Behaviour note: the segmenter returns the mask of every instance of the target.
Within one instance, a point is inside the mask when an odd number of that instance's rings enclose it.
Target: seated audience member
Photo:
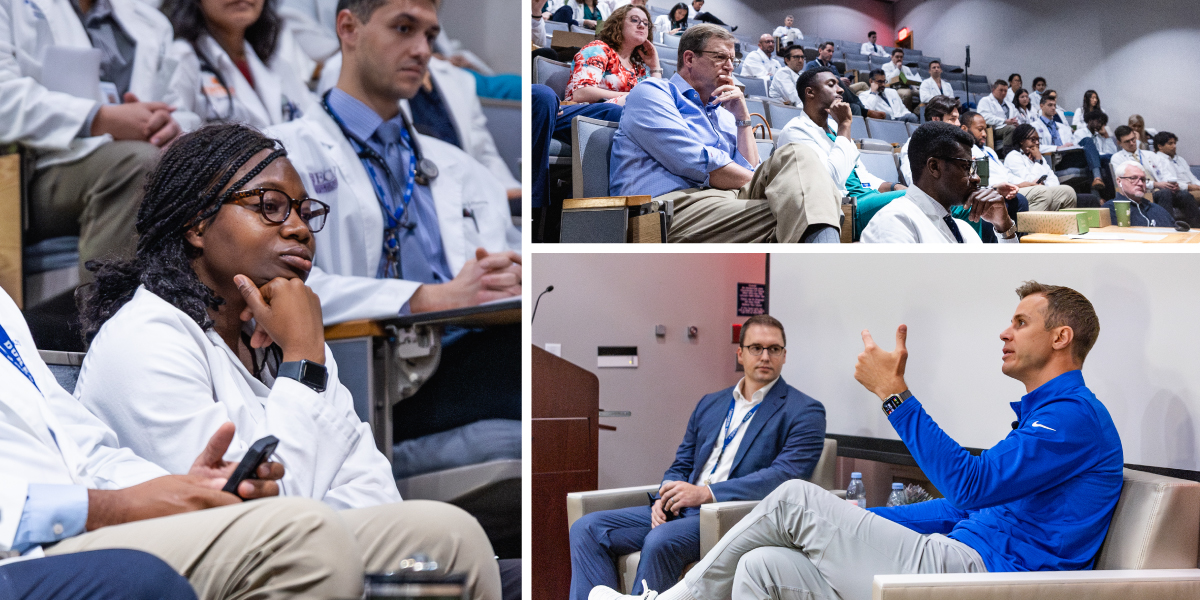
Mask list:
[[[960,114],[958,100],[952,96],[941,95],[932,97],[926,102],[925,117],[927,121],[937,121],[949,123],[956,127],[960,125],[959,118]],[[900,170],[906,183],[911,186],[914,181],[908,156],[911,142],[911,136],[902,147],[899,153],[901,164]]]
[[[891,54],[891,62],[883,64],[883,69],[888,82],[898,77],[903,85],[920,84],[923,80],[917,75],[907,66],[903,65],[904,50],[900,48],[895,48]]]
[[[0,585],[4,585],[5,598],[35,600],[197,600],[196,593],[186,579],[161,559],[143,551],[123,549],[106,549],[51,557],[17,560],[0,560]]]
[[[862,44],[860,51],[861,55],[887,57],[888,53],[884,46],[877,45],[877,35],[875,31],[871,31],[867,34],[868,42]]]
[[[839,69],[833,64],[832,59],[835,46],[833,42],[826,41],[822,43],[817,47],[818,57],[806,64],[804,69],[805,71],[813,69],[822,68],[828,69],[835,74],[839,79],[843,76]]]
[[[1188,192],[1200,200],[1200,181],[1192,171],[1185,159],[1177,154],[1177,148],[1178,138],[1173,133],[1163,131],[1155,135],[1155,146],[1160,163],[1164,166],[1164,174],[1168,179],[1177,183],[1180,189]]]
[[[683,35],[678,52],[678,72],[669,80],[651,79],[636,87],[629,97],[611,148],[610,193],[617,195],[649,194],[657,201],[674,201],[674,217],[668,237],[668,241],[723,242],[773,241],[790,242],[840,242],[841,194],[827,175],[823,164],[812,150],[801,145],[781,146],[765,161],[760,161],[744,96],[733,83],[734,37],[722,28],[707,24],[690,27]]]
[[[1128,126],[1118,126],[1114,133],[1121,149],[1111,157],[1111,165],[1115,178],[1118,165],[1130,161],[1140,165],[1146,178],[1148,191],[1152,192],[1153,201],[1170,211],[1174,210],[1193,227],[1200,227],[1200,209],[1195,198],[1185,189],[1181,189],[1178,183],[1170,180],[1174,173],[1174,169],[1156,154],[1138,147],[1139,140],[1137,132]]]
[[[800,106],[801,102],[796,90],[796,82],[805,64],[805,58],[803,48],[797,45],[786,46],[781,54],[785,61],[785,67],[777,70],[771,80],[768,90],[768,95],[772,98],[777,99],[789,105]]]
[[[755,77],[769,80],[781,66],[773,58],[775,47],[774,38],[769,34],[762,34],[759,39],[758,48],[746,55],[742,63],[742,68],[738,76]]]
[[[82,266],[89,260],[112,255],[132,255],[136,239],[133,229],[141,185],[162,147],[179,134],[182,111],[171,112],[171,107],[161,101],[161,82],[169,77],[172,66],[164,57],[173,37],[170,22],[157,10],[143,1],[127,0],[34,3],[23,0],[0,0],[0,45],[4,45],[5,66],[0,72],[0,133],[0,145],[19,143],[32,150],[36,159],[28,183],[28,223],[23,242],[28,245],[59,236],[79,236],[80,280],[90,282],[91,274]],[[51,46],[78,53],[94,47],[101,52],[100,69],[101,88],[110,103],[49,90],[42,83],[50,72],[65,69],[66,53],[56,53],[57,62],[46,52]],[[63,293],[69,305],[71,292]]]
[[[1083,100],[1083,104],[1074,113],[1071,125],[1076,131],[1086,127],[1087,123],[1085,116],[1092,111],[1102,111],[1100,100],[1098,94],[1095,90],[1087,90],[1084,95]]]
[[[546,34],[545,22],[546,18],[543,11],[549,0],[531,0],[532,9],[531,18],[531,43],[535,46],[542,48],[547,47],[549,39]]]
[[[997,147],[1010,145],[1012,132],[1019,121],[1016,109],[1005,96],[1008,91],[1008,84],[1001,80],[997,80],[992,84],[991,93],[982,97],[978,103],[978,111],[984,118],[987,125],[993,127],[995,143]]]
[[[1047,85],[1045,78],[1038,76],[1033,81],[1031,94],[1031,102],[1035,105],[1040,104],[1040,100],[1043,93],[1045,92]]]
[[[691,4],[692,10],[691,15],[691,19],[695,21],[707,23],[723,27],[729,27],[729,31],[736,31],[738,26],[729,26],[720,19],[709,13],[702,11],[705,0],[692,0]]]
[[[555,13],[551,20],[567,23],[588,29],[596,30],[606,17],[602,13],[597,0],[564,0],[563,5]]]
[[[975,138],[975,145],[972,149],[972,158],[977,159],[989,159],[989,174],[988,185],[999,189],[1007,197],[1011,191],[1008,185],[1015,186],[1028,201],[1028,210],[1037,211],[1055,211],[1064,208],[1070,208],[1076,206],[1076,192],[1066,185],[1049,186],[1022,179],[1011,173],[1001,160],[995,150],[986,145],[986,123],[983,115],[973,112],[966,112],[960,118],[960,126]]]
[[[929,67],[930,77],[922,81],[919,89],[920,99],[921,103],[928,103],[931,98],[935,96],[941,95],[954,98],[954,90],[950,83],[941,79],[943,70],[940,61],[935,60],[930,62]]]
[[[168,58],[179,64],[172,73],[164,99],[174,107],[190,113],[189,118],[177,117],[184,131],[192,131],[206,122],[239,122],[259,129],[291,120],[316,107],[314,99],[300,76],[293,71],[289,63],[278,56],[278,42],[282,24],[271,2],[250,2],[226,5],[209,0],[166,0],[162,10],[170,19],[177,39],[169,49]]]
[[[801,31],[797,28],[793,27],[794,21],[793,15],[786,15],[784,25],[776,28],[773,33],[773,37],[777,38],[781,47],[786,47],[790,45],[798,45],[798,42],[803,41],[804,37]]]
[[[844,195],[848,195],[856,201],[855,238],[860,233],[875,212],[897,197],[902,196],[905,186],[884,181],[870,173],[860,159],[859,152],[851,138],[851,114],[849,106],[842,99],[842,93],[835,75],[827,69],[815,69],[802,72],[797,84],[797,90],[802,99],[805,114],[791,119],[776,138],[777,147],[786,147],[790,144],[799,144],[815,152],[828,177]]]
[[[894,352],[885,352],[863,331],[864,350],[858,357],[854,378],[882,401],[882,409],[922,471],[945,497],[930,501],[865,511],[806,481],[791,481],[781,485],[741,520],[676,585],[657,594],[657,600],[741,600],[786,597],[826,600],[870,598],[875,574],[1018,572],[1090,569],[1104,540],[1122,489],[1123,454],[1120,436],[1105,405],[1088,389],[1080,370],[1100,331],[1098,316],[1089,300],[1072,289],[1029,281],[1016,290],[1021,299],[1007,328],[999,335],[1003,345],[1002,373],[1024,384],[1025,396],[1011,405],[1017,416],[1010,432],[990,449],[976,455],[956,443],[933,419],[905,382],[907,326],[899,325]],[[607,588],[597,588],[590,600],[613,600],[622,596]]]
[[[316,244],[314,233],[324,227],[330,207],[307,197],[302,180],[275,141],[242,124],[223,124],[204,128],[175,141],[148,179],[138,218],[139,248],[135,259],[94,264],[96,281],[82,291],[83,330],[90,343],[75,390],[80,403],[112,428],[121,445],[174,474],[187,473],[192,460],[227,421],[235,423],[232,454],[242,454],[258,439],[271,434],[280,440],[274,454],[288,467],[279,492],[321,501],[339,511],[364,548],[373,549],[366,561],[370,572],[393,571],[416,552],[428,553],[437,563],[466,571],[473,598],[499,598],[499,571],[485,533],[468,514],[451,505],[419,501],[401,502],[389,462],[378,450],[370,426],[359,418],[324,339],[319,298],[305,285]]]
[[[1115,201],[1130,201],[1130,226],[1173,227],[1175,223],[1171,210],[1146,198],[1147,184],[1146,171],[1135,161],[1125,161],[1114,166],[1114,174],[1118,192],[1116,197],[1102,205],[1110,210],[1110,219],[1113,224],[1118,223]]]
[[[895,120],[913,123],[919,123],[919,118],[905,107],[897,91],[887,86],[887,80],[882,69],[874,69],[869,74],[870,89],[858,95],[868,109],[884,112],[889,120]]]
[[[307,282],[320,299],[325,324],[460,308],[519,295],[521,283],[519,243],[503,188],[483,166],[456,147],[410,130],[399,101],[413,97],[421,83],[439,21],[432,1],[394,0],[346,0],[337,18],[343,61],[337,85],[322,96],[320,107],[291,122],[271,127],[266,134],[281,140],[310,197],[332,207],[327,225],[318,233],[312,271]],[[443,334],[440,367],[417,393],[392,409],[396,445],[498,419],[512,426],[509,439],[476,446],[481,455],[427,455],[429,462],[418,465],[397,461],[393,466],[397,478],[419,473],[435,462],[452,458],[470,464],[488,459],[494,448],[512,448],[511,441],[520,439],[520,379],[509,369],[518,356],[520,327],[506,326],[479,330],[449,329]],[[397,30],[390,26],[403,16],[408,25]],[[438,398],[455,398],[451,411]]]
[[[1148,130],[1145,126],[1144,118],[1139,114],[1134,114],[1129,117],[1128,121],[1128,125],[1138,136],[1138,148],[1145,150],[1150,150],[1150,144],[1153,140],[1153,136],[1156,132],[1152,130]]]
[[[615,557],[641,550],[633,594],[670,587],[678,580],[685,566],[700,559],[699,515],[702,504],[735,500],[758,500],[789,479],[810,479],[822,452],[825,432],[825,410],[821,403],[786,383],[779,374],[786,360],[786,337],[782,323],[766,314],[749,318],[742,327],[736,356],[746,375],[733,387],[704,396],[694,409],[672,465],[664,474],[658,497],[652,505],[588,513],[574,523],[570,531],[572,572],[570,600],[585,600],[595,586],[616,586],[619,577]]]
[[[1008,88],[1005,94],[1005,100],[1010,103],[1012,102],[1015,90],[1023,88],[1023,81],[1021,75],[1017,73],[1013,73],[1009,77],[1007,81]]]
[[[165,469],[115,445],[118,436],[63,389],[41,358],[21,314],[7,294],[0,294],[0,331],[10,342],[23,368],[0,368],[0,402],[7,416],[0,420],[0,437],[6,448],[0,455],[0,509],[7,525],[0,537],[0,548],[6,556],[53,557],[0,566],[0,580],[20,585],[22,578],[10,569],[20,564],[41,570],[51,565],[76,568],[101,556],[96,551],[121,548],[153,554],[187,577],[201,597],[208,599],[301,594],[324,598],[350,598],[362,594],[364,558],[357,549],[362,548],[340,515],[321,503],[305,498],[272,498],[249,503],[221,490],[238,464],[222,460],[236,432],[232,424],[222,424],[180,475],[170,475]],[[244,499],[278,495],[284,465],[273,462],[262,465],[236,491]],[[133,572],[145,583],[161,569],[144,560],[122,564],[118,570],[150,568]]]
[[[1024,89],[1018,89],[1013,92],[1013,107],[1015,108],[1018,125],[1027,123],[1031,124],[1038,119],[1039,111],[1031,102],[1031,95],[1029,91]]]
[[[531,185],[532,207],[535,212],[535,220],[541,223],[541,212],[549,207],[548,179],[551,139],[556,139],[564,144],[570,144],[571,121],[576,115],[615,122],[619,121],[624,106],[613,103],[580,104],[561,106],[555,92],[545,85],[535,84],[531,86],[532,153],[533,171]],[[540,233],[536,228],[534,234],[535,240]]]
[[[1047,93],[1042,95],[1037,118],[1029,123],[1037,132],[1042,143],[1041,152],[1062,152],[1078,148],[1082,150],[1084,161],[1093,178],[1091,187],[1099,193],[1105,186],[1103,178],[1101,157],[1097,148],[1090,137],[1077,138],[1065,123],[1057,118],[1057,103],[1055,95]],[[1058,168],[1065,168],[1078,165],[1078,152],[1073,155],[1069,153],[1064,155]],[[1078,147],[1074,142],[1075,138],[1079,140]],[[1013,145],[1018,145],[1014,140]]]
[[[841,91],[845,102],[849,103],[853,114],[857,116],[864,116],[883,119],[887,119],[887,113],[866,108],[856,94],[850,92],[850,82],[840,71],[832,61],[835,46],[833,42],[824,42],[818,46],[818,57],[805,65],[804,70],[824,68],[832,72],[839,78]]]
[[[658,34],[658,41],[665,44],[663,35],[680,35],[688,28],[688,8],[683,2],[679,2],[671,9],[669,14],[656,17],[654,21],[654,29]]]
[[[915,166],[916,184],[907,189],[906,194],[894,200],[876,213],[863,232],[861,242],[869,243],[982,243],[981,238],[966,220],[955,218],[950,211],[955,206],[966,206],[972,219],[986,221],[1004,242],[1017,242],[1015,221],[1010,217],[1003,197],[994,189],[980,187],[975,162],[970,157],[974,139],[958,127],[949,123],[929,122],[916,129],[909,142],[910,163]]]
[[[1100,154],[1103,163],[1109,163],[1112,155],[1119,151],[1116,143],[1107,130],[1108,117],[1103,111],[1093,110],[1085,115],[1082,120],[1083,126],[1075,131],[1075,143],[1081,145],[1084,138],[1090,138]]]
[[[633,87],[650,76],[657,78],[663,76],[656,47],[650,41],[653,30],[648,11],[643,7],[626,6],[618,9],[597,31],[597,39],[586,45],[575,55],[573,71],[565,93],[565,100],[579,102],[600,102],[609,101],[623,104],[626,97]]]
[[[1060,182],[1053,169],[1050,161],[1043,156],[1039,129],[1025,122],[1014,129],[1013,140],[1014,148],[1005,157],[1005,166],[1016,180],[1036,182],[1048,186],[1058,186]],[[1096,195],[1076,193],[1076,206],[1085,207],[1098,207],[1101,203]]]
[[[1056,121],[1064,126],[1068,126],[1070,121],[1067,117],[1064,110],[1059,106],[1057,104],[1057,93],[1054,89],[1044,90],[1040,97],[1047,97],[1056,101],[1055,118]],[[1035,105],[1036,106],[1040,106],[1040,98]]]

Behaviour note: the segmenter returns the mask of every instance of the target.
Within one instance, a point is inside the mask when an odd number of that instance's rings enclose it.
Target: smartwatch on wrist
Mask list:
[[[324,365],[308,360],[302,360],[281,363],[277,372],[277,378],[290,378],[296,380],[319,393],[325,391],[328,377],[328,371]]]
[[[735,125],[738,127],[748,127],[752,126],[752,122],[751,118],[746,120],[735,120]]]
[[[887,417],[888,416],[905,401],[912,397],[911,393],[908,389],[898,394],[894,394],[885,399],[882,405],[882,409]]]

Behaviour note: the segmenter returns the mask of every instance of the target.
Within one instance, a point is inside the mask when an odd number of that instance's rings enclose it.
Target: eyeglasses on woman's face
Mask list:
[[[294,205],[301,219],[313,233],[318,232],[323,228],[331,207],[321,201],[310,198],[293,199],[282,191],[268,188],[257,188],[231,193],[228,202],[252,210],[256,210],[269,222],[275,224],[284,224],[290,216]]]

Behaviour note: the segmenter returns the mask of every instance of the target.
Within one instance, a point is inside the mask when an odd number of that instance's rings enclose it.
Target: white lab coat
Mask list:
[[[1140,149],[1132,154],[1122,149],[1112,156],[1110,163],[1115,178],[1117,166],[1128,161],[1140,164],[1147,177],[1154,183],[1175,181],[1175,170],[1173,166],[1160,159],[1160,153]],[[1147,191],[1151,191],[1151,187],[1147,185]]]
[[[1057,151],[1058,146],[1052,143],[1052,136],[1048,126],[1042,121],[1040,112],[1032,114],[1028,122],[1038,133],[1040,141],[1039,149],[1044,153]],[[1063,123],[1057,123],[1057,128],[1062,145],[1074,144],[1074,133],[1068,126]]]
[[[0,143],[17,142],[38,151],[37,168],[79,160],[112,139],[109,135],[76,138],[77,134],[99,98],[78,98],[64,93],[48,91],[41,83],[43,54],[50,45],[91,49],[92,43],[69,0],[0,0],[0,74]],[[172,29],[165,16],[152,7],[137,0],[111,0],[114,17],[125,31],[137,41],[129,90],[142,101],[162,100],[169,77],[176,63],[166,55],[172,40]],[[186,115],[176,112],[175,119],[187,119]]]
[[[861,243],[958,243],[944,219],[950,213],[917,186],[908,187],[905,195],[895,198],[873,216],[861,235]],[[956,225],[964,244],[978,244],[983,242],[972,226],[963,219],[954,218]],[[1003,241],[1011,243],[1016,241],[1016,237]]]
[[[780,39],[780,49],[785,48],[790,44],[794,44],[805,39],[802,33],[798,28],[793,27],[789,28],[781,25],[776,28],[773,33],[773,37]]]
[[[739,76],[756,77],[766,79],[770,79],[778,69],[785,68],[778,62],[768,55],[759,47],[745,56]]]
[[[869,91],[865,91],[859,94],[859,97],[865,107],[869,110],[874,110],[885,112],[891,119],[898,119],[911,112],[904,105],[903,101],[896,90],[889,88],[883,88],[882,93],[882,97],[878,94]]]
[[[324,322],[329,324],[358,319],[375,319],[395,316],[421,284],[397,279],[375,279],[383,242],[384,220],[371,180],[348,140],[325,110],[317,109],[294,121],[271,127],[265,133],[280,140],[288,150],[290,160],[304,181],[308,195],[329,204],[333,210],[322,231],[318,232],[314,268],[306,283],[321,297]],[[435,202],[445,256],[452,273],[457,274],[468,260],[473,260],[477,246],[495,252],[510,249],[520,253],[520,233],[513,226],[504,188],[481,164],[452,145],[418,134],[422,155],[436,164],[440,175],[431,182],[431,192]]]
[[[668,15],[658,15],[654,20],[654,29],[655,41],[656,43],[665,45],[665,36],[670,35],[671,27],[671,22]]]
[[[1073,140],[1076,145],[1079,145],[1083,139],[1091,138],[1095,144],[1099,154],[1115,154],[1120,150],[1111,134],[1107,137],[1092,133],[1085,123],[1081,128],[1075,130],[1073,136]]]
[[[772,78],[768,87],[768,96],[772,98],[784,101],[794,106],[802,106],[796,88],[796,84],[799,74],[788,67],[778,69]]]
[[[1016,177],[1005,165],[999,158],[995,150],[989,147],[973,145],[971,150],[973,159],[987,158],[989,161],[989,170],[988,187],[994,187],[999,184],[1006,183],[1018,184],[1024,181]]]
[[[59,386],[53,374],[41,359],[22,314],[7,294],[0,293],[0,323],[13,341],[18,352],[37,383],[36,389],[8,360],[0,359],[0,442],[0,550],[10,550],[25,507],[28,484],[80,485],[92,489],[122,489],[168,474],[164,469],[135,455],[130,449],[118,447],[116,434]],[[43,556],[42,548],[36,547],[27,551],[23,557]]]
[[[1000,103],[993,94],[989,93],[980,98],[977,105],[979,113],[983,115],[986,123],[994,128],[1004,126],[1007,118],[1011,118],[1017,118],[1016,109],[1009,100],[1005,100],[1004,104],[1008,107],[1009,111],[1008,116],[1006,117],[1003,109]]]
[[[1185,192],[1187,185],[1200,185],[1200,181],[1191,170],[1190,166],[1183,157],[1177,154],[1173,159],[1162,152],[1155,152],[1159,161],[1164,167],[1164,171],[1169,171],[1173,177],[1169,180],[1177,182]]]
[[[921,82],[919,90],[919,95],[921,103],[927,103],[929,100],[938,95],[944,95],[954,99],[954,91],[950,83],[943,79],[939,85],[932,77]]]
[[[1044,156],[1040,161],[1036,162],[1019,150],[1014,150],[1007,154],[1004,161],[1005,165],[1018,181],[1036,182],[1044,175],[1048,177],[1042,185],[1049,186],[1059,186],[1059,180],[1053,171],[1048,161]]]
[[[922,78],[915,74],[908,66],[902,65],[898,68],[890,61],[884,64],[882,68],[887,79],[889,81],[898,76],[902,71],[909,83],[918,83],[922,82]]]
[[[221,85],[213,73],[201,70],[201,63],[192,45],[184,40],[175,40],[168,55],[178,62],[178,67],[173,73],[164,101],[179,109],[192,113],[187,119],[179,121],[184,131],[191,131],[205,123],[226,121],[243,123],[260,130],[272,125],[288,121],[310,110],[319,110],[315,97],[307,88],[288,62],[274,57],[270,65],[264,64],[248,42],[244,42],[246,59],[254,82],[253,86],[245,78],[229,56],[212,37],[204,34],[196,43],[222,77],[228,88]]]
[[[776,138],[776,146],[780,148],[790,143],[802,143],[815,150],[824,161],[830,175],[840,190],[845,190],[847,181],[852,172],[858,175],[860,182],[877,191],[884,181],[870,173],[859,158],[860,152],[852,141],[839,135],[833,141],[808,115],[801,115],[790,120]],[[828,123],[830,130],[837,132],[837,122],[830,116]]]
[[[879,44],[873,44],[868,41],[868,42],[863,43],[860,49],[860,54],[871,56],[871,55],[884,57],[888,57],[891,55],[884,46]]]
[[[337,380],[338,368],[329,347],[324,348],[329,377],[326,392],[318,393],[293,379],[264,376],[266,383],[254,377],[214,330],[202,330],[190,316],[143,287],[100,329],[84,360],[75,391],[81,404],[114,429],[124,447],[176,474],[185,474],[220,425],[231,420],[237,428],[225,460],[238,461],[256,440],[271,434],[281,440],[274,454],[287,471],[280,483],[281,495],[306,497],[319,500],[338,510],[368,507],[401,500],[387,459],[378,451],[369,425],[358,418],[350,392]]]

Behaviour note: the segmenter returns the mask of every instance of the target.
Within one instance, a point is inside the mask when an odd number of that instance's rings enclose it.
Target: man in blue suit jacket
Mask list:
[[[634,594],[640,594],[644,585],[652,589],[667,589],[678,580],[685,566],[699,559],[699,505],[712,501],[760,500],[788,479],[810,479],[822,452],[826,425],[823,404],[788,385],[779,375],[786,358],[786,339],[782,324],[768,315],[751,317],[743,326],[737,356],[746,374],[736,386],[703,397],[693,412],[673,464],[664,475],[659,497],[653,505],[592,513],[576,521],[570,530],[572,569],[571,600],[584,600],[597,584],[617,588],[618,578],[615,557],[641,550]]]

